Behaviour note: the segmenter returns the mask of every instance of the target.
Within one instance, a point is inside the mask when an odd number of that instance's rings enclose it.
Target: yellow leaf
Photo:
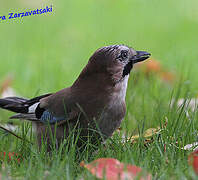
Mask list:
[[[161,130],[160,127],[156,127],[158,128],[150,128],[145,131],[143,135],[144,138],[148,138],[153,136],[154,135],[158,134]],[[139,134],[137,135],[135,135],[130,138],[132,140],[138,139],[140,137]]]

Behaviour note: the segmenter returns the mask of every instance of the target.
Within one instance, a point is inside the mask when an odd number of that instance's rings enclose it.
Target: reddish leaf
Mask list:
[[[176,79],[174,74],[170,72],[169,72],[165,71],[167,72],[162,72],[160,73],[161,79],[167,82],[172,82]]]
[[[6,152],[1,153],[3,152],[0,152],[0,160],[5,160],[3,159],[8,158],[8,161],[12,161],[13,160],[18,162],[19,163],[20,163],[20,159],[18,153],[10,152],[6,153]]]
[[[188,160],[189,164],[193,166],[194,171],[198,176],[198,149],[194,151],[194,152],[189,155]]]
[[[175,75],[171,72],[167,71],[161,64],[160,62],[154,59],[149,59],[151,60],[147,61],[140,63],[139,63],[135,66],[140,69],[139,70],[143,72],[148,76],[151,74],[153,74],[159,77],[160,79],[169,83],[172,83],[175,79],[176,81],[176,79]]]
[[[162,72],[162,68],[160,62],[153,59],[149,61],[148,61],[145,63],[146,69],[145,69],[147,73],[154,72]]]
[[[88,164],[86,164],[83,162],[80,163],[80,166],[84,167],[89,170],[92,174],[96,176],[97,178],[102,179],[105,177],[108,180],[122,180],[126,179],[131,180],[138,176],[141,171],[142,173],[142,169],[139,167],[133,165],[127,164],[126,165],[122,163],[116,159],[110,158],[100,158]],[[143,179],[149,180],[151,179],[151,175],[149,174],[145,175],[147,176],[140,176],[142,177],[139,179],[145,180]]]

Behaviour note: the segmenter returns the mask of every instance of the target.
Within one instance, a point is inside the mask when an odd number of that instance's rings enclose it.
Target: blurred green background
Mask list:
[[[22,0],[13,2],[1,0],[0,5],[0,15],[6,15],[11,12],[21,12],[38,8],[43,8],[47,5],[53,5],[53,11],[51,14],[30,16],[22,18],[8,20],[0,22],[0,53],[1,57],[0,72],[0,81],[8,73],[13,73],[15,78],[14,87],[19,93],[25,96],[32,97],[39,89],[40,93],[49,92],[53,92],[69,85],[74,81],[92,53],[98,48],[102,46],[114,44],[126,44],[133,47],[138,50],[146,50],[152,53],[152,56],[158,60],[165,66],[180,74],[190,71],[190,79],[196,88],[198,88],[197,72],[198,66],[198,1],[194,0],[174,0],[176,1],[168,0],[164,1],[154,0],[125,0],[121,1],[115,0],[96,0],[74,1],[70,0],[48,1],[34,1],[36,2]]]
[[[152,57],[160,61],[163,66],[173,72],[180,77],[184,77],[191,86],[195,95],[198,91],[198,81],[197,77],[198,61],[198,1],[196,0],[167,0],[165,1],[153,0],[148,1],[144,0],[87,0],[83,1],[79,0],[75,1],[71,0],[47,1],[27,1],[23,0],[12,2],[1,0],[0,5],[0,15],[6,15],[11,12],[21,12],[53,5],[53,12],[50,14],[44,14],[8,20],[0,22],[0,55],[1,59],[0,70],[0,83],[8,73],[14,76],[13,88],[20,94],[25,97],[32,97],[37,94],[41,94],[49,92],[54,92],[60,89],[71,85],[87,62],[89,58],[96,49],[106,45],[117,44],[125,44],[131,46],[137,50],[145,50],[152,53]],[[168,97],[171,93],[170,88],[165,85],[155,85],[155,79],[146,84],[144,81],[139,87],[142,93],[138,90],[131,91],[133,88],[133,73],[129,85],[129,89],[127,97],[128,105],[134,107],[129,104],[135,102],[134,97],[139,95],[140,99],[136,104],[138,109],[142,104],[142,97],[148,95],[147,102],[153,99],[147,91],[148,90],[158,96],[159,93],[155,92],[156,86],[161,95],[163,94],[162,87]],[[141,115],[142,108],[136,110]],[[148,106],[148,111],[151,106],[151,102]]]

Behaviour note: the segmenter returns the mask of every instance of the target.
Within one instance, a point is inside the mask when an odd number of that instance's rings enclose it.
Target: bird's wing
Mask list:
[[[77,119],[81,112],[72,99],[72,96],[69,88],[66,88],[54,94],[47,94],[33,98],[34,99],[27,99],[16,97],[11,97],[0,99],[0,108],[6,109],[10,111],[18,113],[10,117],[12,119],[23,119],[32,121],[37,122],[48,123],[53,124],[55,123],[62,124],[68,121],[69,120]]]
[[[56,123],[59,125],[72,120],[77,120],[81,112],[79,108],[76,104],[72,97],[73,97],[70,91],[70,88],[66,88],[48,97],[46,97],[40,100],[40,103],[35,112],[36,116],[41,122],[46,123],[46,122],[51,123],[51,124]]]

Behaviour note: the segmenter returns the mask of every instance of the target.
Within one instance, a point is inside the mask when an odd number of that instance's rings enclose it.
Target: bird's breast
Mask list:
[[[111,136],[114,131],[119,127],[121,123],[124,118],[126,111],[125,99],[126,95],[127,85],[128,81],[128,77],[127,75],[123,81],[116,84],[114,91],[112,92],[112,96],[110,100],[106,105],[103,112],[102,113],[98,120],[101,133],[105,135],[107,137]]]
[[[112,94],[111,97],[112,95],[111,102],[109,103],[114,104],[118,104],[123,101],[125,102],[125,100],[127,88],[129,75],[126,75],[124,79],[116,84],[112,91]]]
[[[98,123],[99,121],[98,125],[102,134],[106,137],[107,137],[111,136],[114,131],[119,127],[121,123],[124,118],[126,112],[126,108],[125,101],[120,101],[118,102],[112,102],[107,106],[106,107],[99,118]]]

